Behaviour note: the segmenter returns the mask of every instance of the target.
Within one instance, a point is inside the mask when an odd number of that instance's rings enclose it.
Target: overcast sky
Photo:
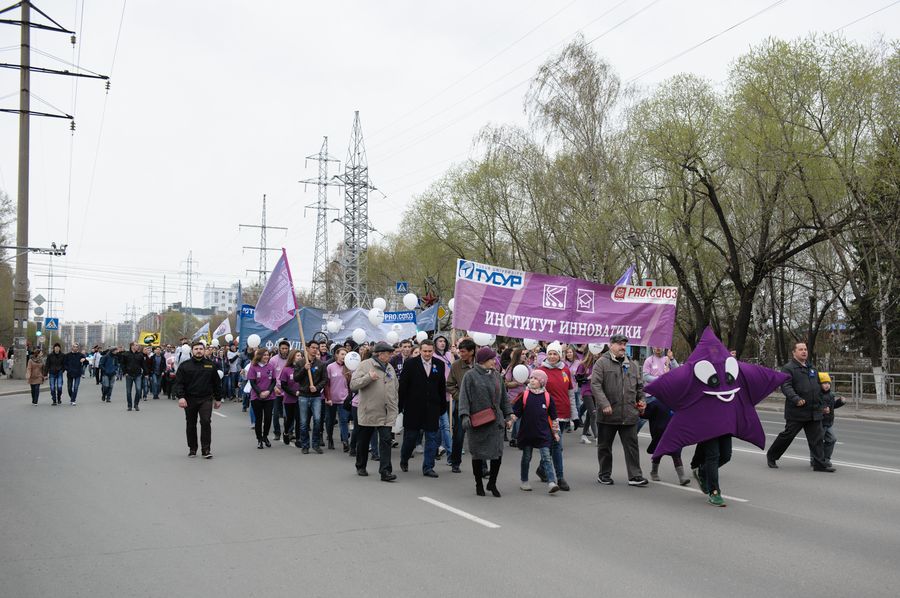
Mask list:
[[[32,47],[112,78],[108,95],[102,81],[53,76],[33,74],[31,90],[52,108],[33,98],[32,109],[75,114],[74,138],[65,119],[32,118],[31,157],[30,246],[69,243],[69,257],[54,260],[61,311],[64,320],[123,320],[126,305],[136,304],[139,316],[147,310],[151,282],[154,306],[161,304],[164,274],[168,303],[185,299],[185,263],[192,250],[195,270],[193,305],[201,305],[203,285],[255,280],[258,254],[240,248],[259,245],[258,229],[239,231],[238,224],[259,224],[262,194],[268,197],[268,224],[288,227],[287,233],[269,230],[268,245],[287,248],[297,286],[310,286],[316,213],[303,207],[316,202],[316,189],[297,182],[317,175],[316,163],[303,161],[329,137],[329,152],[344,163],[354,110],[360,110],[372,183],[382,191],[370,194],[369,217],[377,231],[393,232],[406,205],[452,164],[470,156],[473,136],[487,123],[523,124],[522,97],[537,66],[580,31],[626,80],[772,5],[773,0],[558,0],[554,3],[529,0],[431,2],[415,1],[208,1],[130,0],[123,11],[123,0],[38,0],[39,8],[79,35],[74,57],[68,35],[34,30]],[[688,71],[722,82],[733,60],[769,35],[790,39],[808,32],[830,32],[885,6],[892,6],[843,30],[846,37],[863,42],[900,38],[900,3],[887,0],[828,1],[786,0],[699,48],[641,77],[635,82],[648,90],[673,74]],[[0,187],[15,200],[17,175],[17,117],[0,113]],[[18,63],[19,28],[0,25],[0,62]],[[0,108],[17,108],[18,72],[0,68]],[[30,269],[31,288],[47,296],[47,257],[33,256]],[[52,68],[71,68],[37,53],[31,63]],[[330,225],[330,251],[342,240],[340,225]],[[344,195],[333,188],[329,203],[341,209]]]

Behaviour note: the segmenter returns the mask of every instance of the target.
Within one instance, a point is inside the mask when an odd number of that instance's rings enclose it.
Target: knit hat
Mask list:
[[[483,363],[491,360],[496,358],[496,352],[489,347],[485,346],[479,349],[476,354],[475,359],[476,363]]]
[[[546,386],[548,379],[547,375],[542,369],[536,369],[531,372],[529,377],[537,379],[541,384],[542,388]]]
[[[561,357],[563,354],[563,352],[561,343],[557,341],[553,341],[548,345],[546,349],[547,353],[551,351],[556,351]]]
[[[820,384],[829,383],[833,382],[832,381],[829,373],[825,372],[819,372],[818,375],[818,380]]]

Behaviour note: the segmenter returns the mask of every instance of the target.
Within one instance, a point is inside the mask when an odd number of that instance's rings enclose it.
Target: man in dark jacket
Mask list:
[[[153,347],[153,354],[149,357],[150,365],[150,371],[149,375],[150,389],[153,395],[153,399],[159,399],[161,387],[161,383],[166,370],[166,361],[159,346]]]
[[[49,353],[44,367],[49,379],[51,395],[53,405],[57,405],[61,404],[61,398],[65,356],[62,352],[60,343],[56,342],[53,346],[51,352]]]
[[[71,407],[76,405],[77,395],[81,379],[83,375],[83,367],[87,360],[86,355],[80,351],[78,343],[72,345],[71,351],[64,356],[63,362],[66,375],[67,389]]]
[[[440,416],[447,411],[445,367],[444,362],[434,358],[434,342],[426,339],[420,343],[420,356],[411,358],[406,361],[399,377],[399,410],[403,415],[403,442],[400,454],[400,466],[402,471],[408,471],[408,461],[416,446],[420,433],[424,433],[425,440],[423,466],[423,476],[437,478],[438,474],[434,470],[435,459],[440,442],[439,427]]]
[[[452,402],[452,441],[451,454],[448,462],[451,466],[452,473],[460,473],[463,445],[465,437],[465,429],[461,424],[459,413],[459,395],[462,381],[467,372],[473,368],[475,353],[477,347],[474,341],[469,338],[459,340],[458,347],[459,358],[450,366],[450,373],[446,383],[447,391],[451,394]]]
[[[326,369],[323,362],[318,359],[318,341],[308,341],[305,356],[295,358],[294,380],[299,384],[298,401],[299,405],[298,412],[299,422],[295,422],[295,430],[299,428],[300,436],[295,445],[301,448],[302,454],[308,454],[310,445],[310,417],[312,418],[313,436],[312,443],[314,451],[318,454],[324,453],[321,447],[322,395],[327,379]]]
[[[195,457],[197,450],[197,421],[199,416],[201,429],[200,438],[201,455],[207,459],[212,458],[211,449],[211,417],[213,408],[218,409],[221,405],[221,387],[218,371],[212,362],[203,356],[204,350],[202,343],[196,342],[191,345],[191,358],[181,363],[177,371],[172,391],[178,399],[178,405],[185,410],[187,443],[189,447],[189,457]]]
[[[122,358],[122,365],[126,381],[127,410],[130,411],[134,410],[139,411],[139,404],[142,394],[144,367],[145,356],[136,342],[132,342],[129,349]],[[134,396],[131,395],[134,390]]]
[[[787,449],[800,430],[804,431],[809,446],[814,471],[827,472],[834,472],[835,468],[828,465],[825,460],[823,443],[824,431],[822,426],[823,404],[820,393],[817,371],[807,362],[808,352],[806,342],[797,342],[794,346],[791,360],[782,368],[782,372],[792,377],[780,387],[785,397],[784,415],[786,422],[785,429],[778,435],[766,454],[767,463],[770,468],[778,468],[777,461]]]
[[[111,402],[111,395],[119,366],[116,347],[112,347],[103,354],[100,360],[98,369],[101,375],[101,400],[107,402]]]
[[[629,485],[640,487],[649,485],[642,474],[638,449],[637,428],[639,416],[645,406],[641,371],[637,364],[631,361],[626,354],[627,337],[617,333],[610,338],[609,351],[601,356],[594,365],[591,378],[591,391],[598,410],[598,438],[597,445],[599,468],[598,481],[605,485],[612,485],[612,443],[617,433],[623,446]]]

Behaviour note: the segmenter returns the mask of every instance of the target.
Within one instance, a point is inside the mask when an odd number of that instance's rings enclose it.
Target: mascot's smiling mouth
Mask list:
[[[726,391],[703,391],[705,394],[717,397],[721,401],[726,403],[731,402],[734,398],[736,394],[741,388],[739,387],[734,389]]]

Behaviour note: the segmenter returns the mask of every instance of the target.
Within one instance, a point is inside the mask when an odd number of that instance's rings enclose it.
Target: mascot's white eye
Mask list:
[[[717,387],[719,384],[719,378],[714,366],[708,360],[701,360],[694,365],[693,371],[696,378],[704,384],[711,387]]]
[[[732,357],[728,357],[725,363],[726,379],[728,383],[734,383],[738,375],[739,371],[739,364],[736,358]]]

